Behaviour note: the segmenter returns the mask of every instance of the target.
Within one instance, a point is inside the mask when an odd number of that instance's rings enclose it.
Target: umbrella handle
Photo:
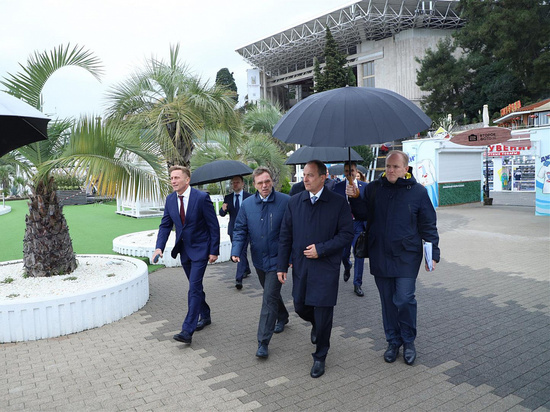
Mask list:
[[[360,194],[358,187],[357,188],[354,184],[354,181],[352,176],[347,176],[347,179],[350,185],[354,186],[354,195],[352,196],[348,196],[354,198],[358,198]]]

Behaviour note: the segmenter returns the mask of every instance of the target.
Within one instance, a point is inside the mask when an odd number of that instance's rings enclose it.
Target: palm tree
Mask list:
[[[71,273],[77,265],[67,224],[55,192],[54,171],[64,170],[67,174],[85,176],[88,181],[100,180],[99,191],[105,194],[120,193],[131,185],[135,188],[134,193],[151,193],[161,185],[166,192],[167,180],[159,157],[151,149],[151,143],[139,138],[137,133],[124,133],[115,127],[102,125],[99,119],[93,120],[83,118],[75,125],[73,120],[62,120],[50,123],[47,140],[22,147],[1,159],[10,159],[12,164],[17,164],[34,178],[29,199],[29,213],[26,218],[26,228],[24,240],[24,267],[28,276],[39,277]],[[11,76],[1,83],[8,88],[8,92],[39,108],[42,106],[42,91],[47,79],[58,69],[69,66],[81,67],[97,77],[101,71],[98,59],[89,52],[82,49],[59,46],[59,48],[49,53],[36,53],[28,61],[22,72]],[[143,159],[154,172],[143,172],[135,159]]]
[[[293,149],[293,145],[287,144],[272,136],[272,130],[276,124],[283,115],[281,107],[274,103],[262,99],[256,106],[254,106],[243,115],[242,123],[244,128],[247,133],[258,134],[262,134],[265,138],[269,140],[274,144],[277,151],[284,161],[287,157],[286,153]],[[288,166],[283,168],[273,168],[274,180],[278,187],[280,181],[289,174]]]
[[[170,63],[152,58],[147,61],[145,68],[139,71],[126,81],[109,90],[108,97],[111,103],[107,110],[109,118],[140,126],[158,141],[169,167],[175,164],[189,166],[194,147],[194,137],[199,130],[222,128],[232,133],[238,127],[238,119],[234,109],[234,93],[223,87],[212,87],[202,83],[200,79],[191,75],[188,67],[179,61],[179,45],[170,48]]]

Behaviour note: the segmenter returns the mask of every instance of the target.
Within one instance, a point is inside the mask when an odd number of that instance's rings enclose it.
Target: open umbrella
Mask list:
[[[293,143],[316,147],[347,147],[372,144],[379,144],[412,136],[428,128],[431,124],[431,119],[409,100],[402,96],[389,90],[377,88],[353,87],[345,87],[314,94],[301,101],[291,108],[279,121],[273,129],[273,136],[286,143]]]
[[[304,146],[296,150],[285,162],[285,164],[290,165],[306,164],[308,162],[312,160],[319,160],[325,163],[341,162],[349,159],[350,153],[348,153],[348,149],[341,147],[336,148],[334,147],[308,147]],[[362,161],[363,159],[355,150],[351,149],[351,161]]]
[[[409,100],[402,96],[389,90],[376,88],[354,87],[345,87],[314,94],[301,101],[291,108],[279,121],[273,129],[273,136],[286,143],[294,143],[317,147],[346,147],[382,143],[412,136],[428,128],[431,124],[431,119]]]
[[[0,157],[17,148],[34,142],[47,139],[47,125],[50,119],[36,109],[19,99],[3,92],[0,92]]]
[[[235,176],[243,176],[252,174],[253,170],[242,162],[231,160],[217,160],[199,167],[192,172],[190,183],[192,186],[196,185],[212,183],[218,182],[229,179]]]
[[[344,168],[344,164],[339,164],[329,167],[329,174],[334,175],[343,175],[345,170]],[[361,165],[357,165],[357,170],[365,174],[367,173],[367,169],[365,167]]]

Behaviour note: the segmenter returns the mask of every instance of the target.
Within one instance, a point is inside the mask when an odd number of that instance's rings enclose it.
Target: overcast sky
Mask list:
[[[143,67],[145,59],[152,56],[168,60],[170,44],[180,43],[180,59],[189,65],[194,73],[213,84],[218,70],[226,66],[234,74],[241,102],[246,93],[246,70],[250,67],[235,50],[263,38],[328,12],[350,4],[350,0],[213,0],[207,1],[185,0],[96,0],[87,2],[74,0],[0,0],[0,13],[2,20],[0,27],[0,79],[20,71],[19,63],[24,64],[34,51],[49,51],[61,44],[81,45],[95,53],[103,63],[104,73],[101,84],[83,69],[69,68],[61,69],[48,81],[43,93],[45,113],[54,117],[79,116],[83,114],[103,114],[105,90],[123,80],[136,69]]]

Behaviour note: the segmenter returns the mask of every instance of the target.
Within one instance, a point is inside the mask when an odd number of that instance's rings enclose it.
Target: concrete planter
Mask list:
[[[112,283],[107,287],[97,286],[81,292],[46,298],[17,299],[12,302],[8,301],[0,301],[0,343],[26,341],[57,337],[74,333],[98,327],[114,322],[135,312],[145,305],[149,297],[148,269],[146,264],[140,260],[126,257],[109,255],[77,255],[82,261],[88,257],[113,260],[117,260],[124,264],[129,264],[132,275],[119,283]],[[22,261],[1,262],[3,266],[18,263]]]

